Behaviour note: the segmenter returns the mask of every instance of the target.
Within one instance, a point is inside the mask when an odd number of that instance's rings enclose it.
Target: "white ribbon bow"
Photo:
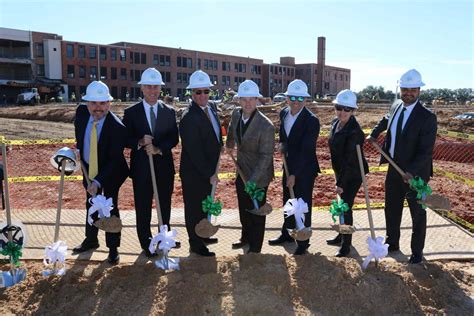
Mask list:
[[[158,245],[158,249],[162,250],[165,255],[168,253],[171,248],[175,247],[176,244],[175,239],[177,235],[177,234],[176,230],[172,229],[171,231],[168,231],[168,226],[163,224],[160,228],[160,232],[151,239],[149,247],[149,251],[154,254]]]
[[[90,201],[91,206],[88,211],[88,221],[89,225],[93,224],[92,214],[94,214],[97,210],[98,212],[98,217],[101,218],[108,218],[112,215],[110,215],[110,211],[113,210],[113,202],[112,198],[108,198],[108,199],[103,195],[98,195],[88,200]]]
[[[367,240],[369,254],[364,260],[362,266],[365,270],[372,259],[378,260],[388,255],[388,244],[385,244],[385,238],[383,237],[377,237],[375,241],[370,237],[368,237]]]
[[[54,265],[52,270],[42,271],[45,276],[53,274],[60,275],[64,275],[66,270],[64,265],[67,254],[67,244],[63,241],[58,241],[54,243],[45,247],[45,257],[43,263],[47,266],[52,264]],[[56,265],[57,263],[63,266],[61,269],[56,269]]]
[[[294,214],[297,231],[302,229],[305,228],[304,222],[305,220],[305,213],[308,213],[308,206],[306,202],[304,202],[304,200],[300,198],[296,199],[289,199],[284,206],[284,214],[288,217]]]

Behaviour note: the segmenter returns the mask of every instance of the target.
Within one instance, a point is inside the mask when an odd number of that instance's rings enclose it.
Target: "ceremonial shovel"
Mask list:
[[[296,240],[300,241],[304,241],[308,240],[311,236],[312,235],[312,231],[311,227],[305,227],[299,230],[295,227],[294,229],[288,229],[288,232],[291,237]],[[282,153],[282,157],[284,168],[285,173],[287,177],[287,179],[290,175],[288,169],[286,158],[284,153]],[[294,191],[293,187],[288,187],[289,189],[290,195],[290,199],[296,200]],[[295,226],[296,224],[296,216],[295,218]],[[308,205],[309,208],[312,205]]]
[[[8,232],[8,243],[16,247],[20,246],[22,249],[25,244],[21,245],[14,243],[12,229],[11,231],[12,225],[11,214],[9,197],[9,193],[7,160],[6,147],[5,143],[2,143],[2,155],[4,175],[5,189],[5,201]],[[0,277],[0,287],[9,287],[14,285],[20,282],[25,279],[26,275],[26,269],[21,269],[15,268],[15,261],[12,255],[10,253],[10,271],[2,271]],[[23,234],[26,232],[22,232]]]
[[[211,219],[212,215],[208,214],[207,218],[208,219],[204,218],[195,226],[195,231],[198,236],[202,238],[208,238],[212,236],[218,231],[219,227],[219,225],[215,226],[211,224]],[[210,194],[211,199],[214,204],[215,191],[216,191],[217,182],[216,182],[212,184],[211,195]],[[218,161],[216,167],[215,174],[217,175],[218,173],[221,156],[219,155]]]
[[[451,210],[451,204],[448,198],[442,195],[438,194],[431,194],[425,196],[423,200],[418,200],[418,203],[426,205],[432,209]],[[400,175],[404,178],[406,177],[406,173],[398,166],[388,154],[384,152],[382,148],[375,141],[371,141],[371,144],[375,147],[378,152],[382,154],[393,167],[398,171]]]
[[[272,212],[272,208],[270,204],[266,202],[263,206],[259,207],[258,208],[258,203],[255,199],[251,199],[254,205],[254,209],[250,210],[245,210],[255,215],[264,216],[268,215]],[[247,184],[247,181],[235,158],[231,152],[230,155],[234,163],[238,173],[245,185]]]

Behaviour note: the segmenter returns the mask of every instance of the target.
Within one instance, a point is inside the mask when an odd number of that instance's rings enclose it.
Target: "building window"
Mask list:
[[[116,86],[112,86],[111,89],[111,96],[115,99],[117,98],[118,94],[118,88]]]
[[[158,65],[159,63],[159,55],[155,54],[153,56],[153,65]]]
[[[130,52],[129,56],[130,54],[129,58],[130,56],[130,63],[133,64],[133,61],[134,57],[133,59],[134,55],[133,52]]]
[[[66,47],[66,56],[69,58],[73,58],[74,56],[74,48],[73,44],[67,44]]]
[[[107,58],[107,48],[105,47],[100,47],[100,59],[102,60],[106,60]]]
[[[179,57],[178,55],[177,60],[177,67],[188,68],[192,68],[192,60],[191,58],[183,57]]]
[[[325,82],[327,83],[324,83],[324,88],[327,90],[329,90],[329,82]]]
[[[96,59],[97,51],[97,47],[93,46],[92,45],[89,49],[89,58],[92,59]]]
[[[168,83],[171,82],[171,73],[169,72],[165,72],[161,73],[163,74],[163,79],[166,84],[168,81]]]
[[[345,81],[348,81],[348,75],[345,75]]]
[[[85,58],[86,56],[86,50],[84,45],[79,45],[78,48],[78,57],[81,58]]]
[[[187,68],[192,68],[192,59],[191,58],[187,58],[186,64],[187,66]]]
[[[141,53],[141,64],[146,64],[147,62],[146,53]]]
[[[100,67],[100,80],[106,80],[107,78],[107,68],[105,67]]]
[[[45,65],[43,64],[36,64],[36,75],[39,76],[45,76]]]
[[[67,65],[67,78],[73,79],[75,75],[75,69],[74,65]]]
[[[165,66],[171,66],[171,58],[170,56],[166,56],[165,61]]]
[[[126,53],[125,49],[120,49],[120,61],[126,61]]]
[[[75,91],[75,86],[69,85],[68,86],[68,95],[70,100],[72,97],[73,92],[75,97],[76,94]]]
[[[86,86],[80,86],[80,92],[79,90],[81,97],[82,98],[86,93]]]
[[[91,66],[90,69],[90,79],[95,79],[93,80],[97,79],[97,67],[95,66]]]
[[[139,81],[141,77],[141,71],[139,70],[135,70],[135,81]]]
[[[111,67],[111,80],[116,80],[117,78],[117,68],[113,67]]]
[[[117,49],[115,48],[111,48],[111,61],[116,61],[117,59]]]
[[[134,55],[134,64],[140,64],[140,54],[139,52],[135,52]]]
[[[85,78],[86,74],[86,70],[85,66],[81,65],[79,67],[79,78]]]
[[[211,84],[212,83],[215,85],[219,84],[218,83],[218,76],[216,75],[212,75],[208,76],[210,77]]]
[[[222,70],[225,71],[231,71],[231,67],[230,62],[222,62]]]
[[[121,68],[120,71],[120,78],[121,80],[125,80],[127,79],[127,75],[126,68]]]
[[[35,49],[36,57],[44,57],[44,48],[43,43],[35,43]]]

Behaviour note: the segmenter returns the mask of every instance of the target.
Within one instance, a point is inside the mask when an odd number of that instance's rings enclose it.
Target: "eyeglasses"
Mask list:
[[[289,98],[291,102],[292,100],[293,102],[296,101],[300,102],[304,102],[305,98],[303,97],[290,96]]]
[[[336,111],[340,111],[349,112],[353,111],[353,109],[349,107],[336,105],[335,107]]]
[[[193,91],[194,94],[199,95],[203,94],[208,95],[210,92],[210,90],[206,89],[208,90],[197,90]]]

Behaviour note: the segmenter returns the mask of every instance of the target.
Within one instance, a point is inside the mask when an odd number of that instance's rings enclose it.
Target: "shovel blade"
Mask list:
[[[429,208],[439,210],[445,210],[450,211],[451,209],[451,204],[449,200],[449,199],[442,195],[438,194],[432,194],[427,196],[426,196],[425,200],[422,200],[418,201],[418,203],[427,205]]]

